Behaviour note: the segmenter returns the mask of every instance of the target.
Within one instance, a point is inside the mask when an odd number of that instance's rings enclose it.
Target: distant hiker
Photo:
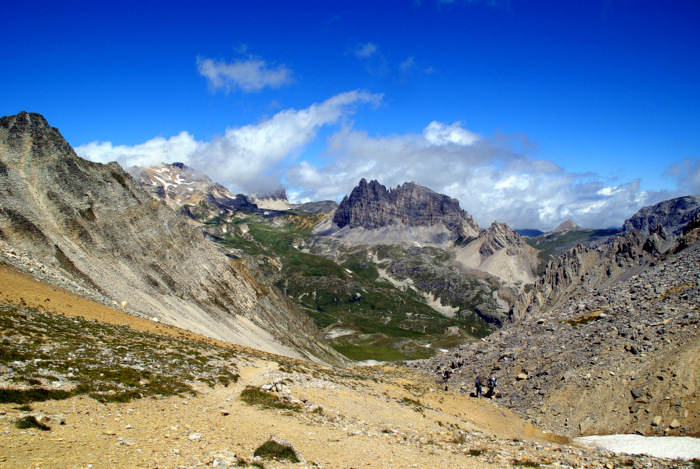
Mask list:
[[[476,397],[478,398],[482,396],[482,385],[481,380],[479,376],[477,376],[475,382],[476,393]]]
[[[444,370],[442,378],[443,378],[443,383],[445,386],[445,390],[449,390],[448,389],[447,383],[451,375],[451,370],[447,369],[445,370]]]
[[[490,376],[488,382],[488,394],[486,394],[490,397],[495,397],[495,391],[497,384],[497,378]]]

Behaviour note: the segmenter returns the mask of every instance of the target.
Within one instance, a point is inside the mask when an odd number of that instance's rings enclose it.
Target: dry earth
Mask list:
[[[235,347],[239,380],[227,387],[193,383],[198,394],[136,399],[125,403],[102,403],[85,395],[65,399],[31,403],[31,411],[16,404],[0,404],[0,467],[14,468],[59,467],[73,468],[98,467],[236,467],[254,463],[260,467],[389,468],[467,468],[523,466],[532,467],[693,467],[692,463],[642,457],[620,456],[570,446],[564,439],[545,434],[488,399],[473,399],[458,390],[445,391],[418,371],[386,366],[342,369],[323,367],[225,344],[184,331],[130,315],[87,300],[34,279],[0,263],[0,303],[91,319],[161,335],[166,342],[175,337],[205,343],[210,347]],[[291,441],[305,460],[301,463],[255,459],[252,453],[272,435]],[[247,405],[238,396],[248,386],[260,387],[268,384],[282,398],[299,405],[298,411]],[[28,413],[49,423],[50,431],[17,428],[15,421]]]

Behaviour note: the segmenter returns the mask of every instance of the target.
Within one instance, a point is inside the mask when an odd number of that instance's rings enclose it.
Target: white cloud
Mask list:
[[[445,145],[449,144],[466,145],[470,145],[480,139],[477,135],[463,128],[460,122],[456,122],[449,126],[435,121],[433,121],[424,129],[423,136],[428,143],[432,145]]]
[[[147,167],[164,162],[169,163],[179,161],[199,170],[233,190],[249,193],[260,190],[279,187],[281,166],[286,160],[291,159],[305,146],[315,139],[318,131],[324,125],[336,124],[350,115],[355,105],[366,103],[378,105],[383,96],[362,91],[351,91],[334,96],[325,101],[300,110],[289,109],[281,111],[272,117],[257,124],[226,129],[224,135],[216,137],[209,142],[196,141],[189,133],[183,132],[169,139],[158,137],[136,146],[114,145],[110,142],[95,142],[76,148],[76,152],[84,158],[100,162],[118,161],[122,167],[141,166]]]
[[[236,88],[246,92],[258,91],[266,87],[277,88],[292,82],[292,72],[284,64],[273,66],[261,59],[252,57],[246,60],[237,60],[229,64],[223,60],[217,61],[209,58],[197,57],[197,66],[199,73],[207,79],[212,90],[222,89],[228,92]]]
[[[176,136],[166,139],[158,136],[142,144],[133,146],[119,145],[114,145],[110,142],[93,142],[74,148],[77,154],[86,159],[97,162],[105,163],[116,161],[124,168],[135,166],[148,167],[162,163],[182,162],[188,164],[192,156],[201,146],[201,142],[197,142],[189,133],[183,131]]]
[[[329,138],[327,157],[330,162],[326,167],[316,167],[304,161],[287,168],[286,178],[298,197],[313,200],[338,197],[349,193],[361,178],[376,179],[390,188],[408,181],[415,181],[436,191],[457,198],[464,209],[474,216],[480,226],[487,227],[494,221],[506,222],[513,227],[551,229],[569,217],[583,227],[603,227],[618,226],[641,207],[660,195],[640,191],[639,180],[609,188],[590,174],[578,175],[568,173],[551,161],[539,160],[529,155],[531,145],[518,137],[506,138],[502,136],[486,139],[464,128],[461,123],[446,124],[434,121],[428,124],[422,133],[374,137],[346,126]]]
[[[399,65],[399,68],[400,72],[405,74],[408,73],[412,72],[416,67],[416,62],[414,57],[410,56]]]
[[[298,110],[286,109],[256,124],[230,128],[209,142],[196,141],[187,131],[167,139],[158,137],[136,146],[113,145],[109,142],[94,142],[75,149],[81,156],[99,162],[117,161],[124,167],[180,161],[203,172],[235,192],[249,193],[277,188],[283,182],[292,201],[340,199],[354,188],[361,178],[376,179],[390,188],[408,181],[415,181],[436,191],[459,199],[461,207],[473,216],[483,228],[495,221],[505,222],[515,228],[551,229],[569,217],[583,227],[597,228],[619,226],[640,208],[676,196],[700,192],[700,160],[684,160],[671,166],[665,175],[676,179],[679,192],[642,192],[640,180],[611,184],[594,173],[576,174],[567,172],[554,162],[535,158],[537,145],[520,136],[497,135],[488,137],[478,135],[459,123],[429,122],[421,132],[390,135],[369,135],[366,131],[354,129],[349,118],[359,104],[379,104],[383,96],[361,91],[350,91]],[[304,158],[303,150],[318,139],[319,129],[331,125],[341,125],[327,140],[323,160]]]

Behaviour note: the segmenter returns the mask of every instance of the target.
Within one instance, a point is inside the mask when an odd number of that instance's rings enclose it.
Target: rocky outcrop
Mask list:
[[[414,182],[406,183],[393,189],[388,189],[375,180],[368,182],[363,178],[349,195],[344,198],[326,225],[319,227],[316,232],[322,235],[333,235],[351,242],[361,244],[405,242],[410,241],[440,244],[448,243],[475,237],[479,231],[478,225],[469,214],[460,208],[457,200],[435,192]]]
[[[478,238],[482,241],[478,252],[485,258],[492,256],[498,251],[505,249],[510,250],[510,254],[514,255],[516,250],[525,248],[526,244],[521,236],[511,229],[507,224],[503,223],[494,222],[488,229],[481,232]]]
[[[130,313],[156,318],[160,321],[215,338],[293,357],[333,359],[337,355],[322,341],[311,319],[293,305],[259,274],[239,261],[230,259],[163,202],[154,199],[116,163],[102,165],[79,158],[56,129],[51,127],[41,115],[23,112],[18,115],[0,118],[0,238],[7,244],[32,256],[42,263],[59,270],[85,288],[124,305]]]
[[[643,207],[633,216],[624,222],[623,227],[623,232],[638,231],[645,234],[650,233],[661,225],[669,235],[676,236],[680,234],[685,226],[700,212],[700,196],[691,195],[663,201],[652,206]]]

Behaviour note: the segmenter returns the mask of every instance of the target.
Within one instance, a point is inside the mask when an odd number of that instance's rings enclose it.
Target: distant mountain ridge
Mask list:
[[[629,219],[625,221],[622,228],[623,232],[639,231],[646,234],[650,233],[662,225],[667,233],[673,236],[679,235],[687,224],[700,212],[700,196],[694,195],[690,195],[663,201],[651,206],[644,207]]]
[[[563,222],[553,229],[551,232],[564,232],[576,230],[581,230],[581,228],[570,219],[567,219],[567,220]]]

